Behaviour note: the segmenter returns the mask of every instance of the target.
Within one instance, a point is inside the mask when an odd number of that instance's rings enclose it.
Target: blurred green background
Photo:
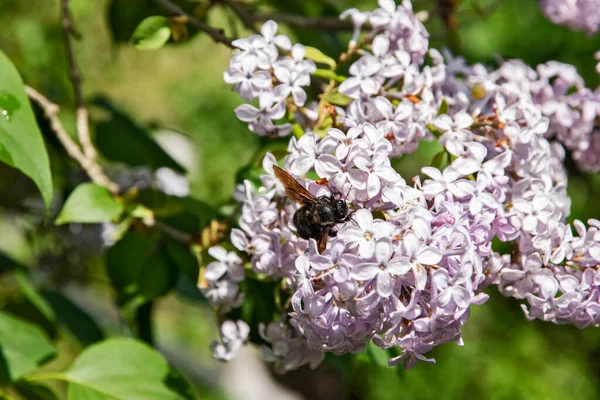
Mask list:
[[[305,393],[306,398],[423,399],[600,399],[600,331],[526,321],[517,301],[503,298],[492,288],[490,302],[474,309],[464,332],[465,347],[448,344],[433,351],[437,365],[421,364],[408,372],[398,368],[385,368],[356,359],[343,358],[345,367],[339,370],[340,359],[331,359],[315,372],[304,369],[276,379],[288,387]],[[72,0],[71,9],[81,38],[74,46],[84,78],[84,93],[89,99],[101,95],[141,125],[178,131],[187,135],[195,146],[196,168],[191,173],[192,195],[215,206],[229,200],[236,183],[236,172],[248,163],[261,144],[232,113],[241,100],[221,78],[232,51],[199,33],[183,43],[171,44],[157,51],[139,51],[126,42],[128,26],[120,21],[109,20],[110,0]],[[575,64],[589,87],[595,88],[600,82],[595,72],[593,53],[600,48],[600,36],[591,37],[552,24],[543,17],[535,0],[461,1],[457,10],[460,44],[454,40],[451,45],[471,62],[493,62],[495,57],[523,59],[532,66],[552,59]],[[28,83],[61,105],[68,129],[74,126],[72,93],[67,74],[57,0],[0,0],[0,48],[10,57]],[[234,380],[225,375],[245,372],[213,362],[208,345],[216,334],[211,312],[207,307],[172,294],[155,304],[157,347],[192,380],[203,399],[254,398],[233,393]],[[0,168],[0,250],[25,265],[36,266],[43,252],[54,245],[38,238],[33,247],[27,232],[31,222],[10,194],[30,191],[7,167]],[[100,325],[114,335],[120,334],[118,317],[110,305],[112,295],[101,270],[92,260],[86,260],[89,276],[84,286],[74,283],[62,289],[98,319]],[[317,16],[333,16],[351,6],[367,11],[376,7],[375,1],[333,0],[265,0],[263,10]],[[584,219],[600,216],[600,177],[572,171],[568,189],[573,201],[572,218]],[[322,48],[335,57],[342,51],[349,35],[283,27],[293,40]],[[415,10],[428,10],[432,47],[441,48],[447,45],[449,35],[440,20],[436,1],[414,0]],[[221,7],[214,7],[207,16],[212,24],[224,27],[228,33],[244,32],[242,24]],[[27,301],[19,297],[8,282],[0,280],[0,308],[27,310]],[[398,169],[409,178],[432,158],[426,148],[399,163]],[[67,338],[61,342],[61,357],[52,363],[63,367],[80,350]],[[141,1],[131,0],[129,7],[133,15]],[[53,164],[58,179],[62,166]],[[93,119],[100,112],[92,110]]]

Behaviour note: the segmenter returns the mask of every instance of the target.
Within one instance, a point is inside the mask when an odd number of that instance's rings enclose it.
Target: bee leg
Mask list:
[[[336,230],[331,230],[328,232],[328,236],[332,238],[337,237],[338,231]]]
[[[343,221],[343,222],[348,223],[346,222],[352,221],[357,222],[352,218],[356,210],[352,210],[345,218]]]
[[[340,200],[342,197],[342,193],[331,189],[332,188],[329,188],[331,195],[331,199],[334,200],[336,199],[336,196],[339,196]]]
[[[349,221],[352,221],[356,223],[356,221],[352,218],[356,210],[352,210],[342,221],[338,221],[341,223],[343,222],[345,224],[341,227],[343,228]]]

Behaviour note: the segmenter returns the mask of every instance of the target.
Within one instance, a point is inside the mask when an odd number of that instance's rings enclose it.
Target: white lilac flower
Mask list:
[[[358,253],[361,258],[368,259],[374,255],[375,249],[375,241],[379,238],[390,236],[394,229],[393,225],[387,222],[380,220],[374,220],[372,214],[364,208],[356,212],[353,216],[353,223],[347,225],[339,231],[338,236],[345,240],[350,248],[358,248]]]
[[[291,95],[296,105],[302,107],[306,101],[306,92],[301,88],[310,85],[310,78],[308,72],[292,70],[285,67],[279,66],[274,67],[274,74],[280,83],[274,89],[275,97],[278,99],[284,99]]]
[[[190,184],[188,179],[184,176],[167,167],[160,167],[155,173],[157,187],[161,191],[166,194],[178,197],[185,197],[189,195],[190,191]]]
[[[591,34],[596,33],[600,25],[600,9],[596,0],[540,0],[540,6],[545,15],[553,22],[557,24],[564,25],[576,30],[584,30]]]
[[[352,276],[359,281],[365,281],[375,279],[375,285],[378,295],[384,298],[388,297],[393,293],[395,282],[394,275],[403,275],[410,271],[411,267],[409,264],[401,262],[400,256],[393,256],[394,250],[391,239],[384,237],[376,241],[374,248],[375,258],[374,262],[361,263],[355,266],[351,271]]]
[[[382,79],[377,75],[382,67],[381,61],[375,56],[365,55],[351,65],[349,71],[351,76],[342,83],[339,88],[339,92],[351,98],[356,99],[366,96],[370,96],[375,94],[380,90],[382,83]]]
[[[464,150],[464,143],[472,141],[472,132],[466,128],[471,128],[474,121],[471,116],[464,112],[459,112],[452,118],[447,115],[441,115],[433,121],[434,126],[442,132],[443,134],[439,141],[453,155],[458,156],[462,154]]]
[[[263,92],[269,91],[272,87],[272,78],[270,73],[265,70],[255,70],[250,63],[241,63],[238,68],[231,67],[224,72],[224,81],[229,84],[233,84],[233,90],[238,92],[243,99],[247,101],[250,101],[256,98]]]
[[[272,132],[276,131],[276,126],[272,121],[283,118],[286,112],[285,105],[282,100],[276,101],[272,93],[264,93],[259,96],[259,107],[257,108],[248,104],[242,104],[235,109],[235,113],[239,120],[249,123],[249,128],[254,132],[260,135],[266,135]],[[286,126],[290,124],[285,124],[280,127]]]
[[[248,324],[240,320],[236,321],[226,320],[221,326],[221,341],[216,341],[211,344],[211,348],[215,359],[222,361],[231,361],[237,354],[242,346],[247,342],[250,331]]]
[[[223,277],[225,274],[234,282],[240,282],[244,277],[244,272],[241,266],[241,260],[235,252],[228,252],[220,246],[210,247],[207,253],[217,260],[211,263],[206,267],[205,278],[210,281],[216,281]]]

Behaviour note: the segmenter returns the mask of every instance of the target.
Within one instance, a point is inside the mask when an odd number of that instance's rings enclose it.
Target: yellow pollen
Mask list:
[[[364,236],[366,240],[371,240],[373,236],[372,235],[372,234],[368,232],[364,234],[366,235]]]

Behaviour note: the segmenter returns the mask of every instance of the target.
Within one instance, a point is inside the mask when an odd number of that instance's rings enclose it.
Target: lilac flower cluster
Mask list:
[[[341,113],[341,120],[346,126],[353,127],[369,122],[384,132],[392,145],[392,152],[394,156],[415,151],[420,140],[432,137],[425,125],[436,115],[438,108],[432,89],[434,85],[444,79],[443,59],[436,50],[428,50],[428,32],[412,11],[411,2],[405,1],[397,8],[392,0],[381,0],[379,8],[370,13],[360,13],[356,10],[351,10],[345,14],[351,15],[358,29],[363,22],[369,21],[373,29],[369,36],[373,38],[371,45],[371,52],[363,52],[363,56],[350,66],[350,77],[340,85],[339,92],[353,99],[345,111]],[[433,66],[422,66],[425,56],[428,52],[433,60]]]
[[[225,320],[221,326],[221,341],[214,341],[211,345],[214,357],[219,360],[224,361],[229,361],[236,356],[240,349],[247,342],[250,331],[248,324],[240,320],[237,321]]]
[[[528,319],[540,319],[561,324],[569,324],[582,328],[592,325],[600,326],[600,251],[600,220],[590,219],[588,229],[580,220],[574,223],[578,236],[573,236],[570,225],[559,224],[561,236],[554,238],[554,248],[547,252],[539,251],[528,253],[521,253],[518,259],[511,260],[510,256],[503,256],[505,265],[501,274],[500,288],[505,294],[528,301],[529,309],[524,304],[522,307]]]
[[[575,30],[583,30],[590,34],[595,34],[600,26],[600,3],[596,0],[540,0],[540,6],[546,17],[556,24],[563,25]]]
[[[600,87],[593,90],[585,87],[584,82],[573,66],[553,61],[539,65],[535,70],[518,60],[505,61],[497,70],[490,71],[482,65],[466,66],[461,58],[453,59],[448,55],[449,60],[447,66],[450,78],[442,85],[442,92],[457,109],[467,107],[471,100],[467,92],[473,89],[485,97],[490,89],[498,85],[504,85],[529,97],[534,104],[541,110],[543,116],[548,118],[548,127],[544,134],[546,138],[556,140],[570,152],[580,171],[596,173],[600,171],[600,157],[598,156],[600,147],[600,130],[597,125],[600,120]]]
[[[258,99],[258,107],[248,104],[244,104],[236,108],[235,113],[239,120],[247,123],[250,130],[259,135],[286,136],[291,130],[291,124],[287,123],[279,124],[274,123],[286,115],[289,96],[294,107],[304,107],[307,95],[303,88],[310,85],[310,74],[316,70],[314,62],[305,58],[306,51],[303,45],[298,44],[292,45],[290,39],[284,35],[277,35],[278,25],[272,20],[265,22],[261,29],[261,35],[256,34],[246,38],[235,40],[232,44],[240,50],[232,56],[228,70],[224,74],[224,80],[228,83],[234,85],[233,89],[238,92],[243,99],[247,101]],[[280,56],[280,51],[285,53]]]
[[[597,135],[592,126],[581,127],[589,122],[584,115],[590,112],[595,120],[598,105],[591,100],[587,105],[574,107],[574,103],[563,97],[571,86],[580,88],[576,94],[590,93],[572,67],[553,62],[539,66],[537,72],[518,61],[505,62],[498,70],[489,72],[481,65],[466,69],[460,60],[451,60],[448,64],[448,81],[444,84],[453,91],[446,94],[467,101],[455,106],[458,110],[466,106],[476,119],[487,123],[481,128],[472,130],[476,141],[485,145],[506,160],[503,167],[506,178],[499,193],[507,196],[503,202],[510,225],[517,231],[504,239],[514,241],[518,252],[508,255],[493,254],[489,259],[490,283],[498,284],[502,293],[527,301],[529,308],[522,306],[528,318],[537,318],[558,323],[568,323],[580,327],[600,325],[597,315],[600,308],[596,276],[600,265],[600,237],[597,220],[590,220],[588,229],[578,220],[574,225],[579,236],[574,238],[571,226],[565,223],[571,205],[566,193],[567,177],[563,164],[565,153],[561,143],[569,148],[590,140],[587,135]],[[574,158],[581,164],[575,149]],[[586,169],[598,168],[588,164]],[[549,142],[554,137],[560,142]]]
[[[280,280],[291,296],[288,306],[281,307],[281,319],[261,328],[261,336],[272,345],[261,350],[264,360],[274,362],[281,373],[305,364],[317,365],[325,352],[340,354],[362,352],[369,341],[384,349],[399,347],[401,354],[388,362],[411,367],[419,360],[434,361],[424,355],[436,346],[450,341],[462,345],[462,326],[468,319],[471,305],[481,305],[489,298],[482,290],[496,284],[504,294],[526,300],[526,317],[584,326],[600,324],[600,222],[590,219],[588,228],[576,221],[577,238],[566,221],[571,203],[566,193],[565,146],[583,169],[594,170],[599,163],[583,156],[597,142],[594,124],[599,109],[593,92],[585,88],[577,73],[564,64],[548,63],[534,70],[514,60],[493,71],[481,65],[468,66],[463,60],[428,49],[427,32],[416,17],[408,0],[398,7],[390,0],[380,0],[380,8],[370,13],[348,10],[343,16],[350,16],[357,29],[348,51],[358,47],[360,56],[350,67],[350,75],[337,89],[352,100],[345,108],[336,107],[332,127],[317,135],[304,126],[306,133],[290,139],[284,167],[315,197],[340,192],[353,211],[351,222],[338,225],[324,252],[319,254],[315,240],[301,240],[291,219],[298,206],[287,200],[272,170],[277,161],[269,152],[263,159],[261,185],[258,189],[246,180],[233,195],[241,204],[239,227],[232,230],[231,241],[257,276]],[[392,167],[390,159],[415,150],[420,141],[436,139],[442,150],[410,185]],[[207,279],[238,282],[241,259],[217,247],[216,265],[206,267]],[[494,237],[515,247],[511,254],[503,255],[491,249]],[[372,29],[364,43],[360,41],[359,29],[368,21]],[[237,298],[222,296],[222,305]]]
[[[242,266],[242,261],[238,255],[234,252],[228,252],[223,248],[215,245],[208,250],[208,254],[216,260],[207,265],[201,278],[199,287],[204,295],[212,306],[219,307],[225,306],[238,307],[243,301],[243,295],[239,291],[239,283],[245,278],[245,272]]]

